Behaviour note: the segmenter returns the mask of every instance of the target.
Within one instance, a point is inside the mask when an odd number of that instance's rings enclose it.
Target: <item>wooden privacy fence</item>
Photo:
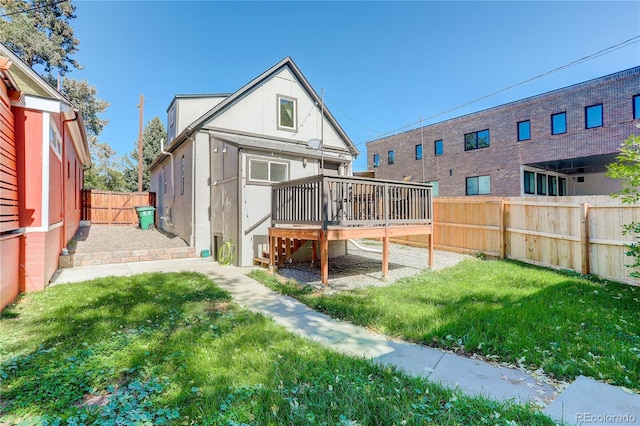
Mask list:
[[[628,245],[634,241],[633,235],[623,235],[623,224],[640,221],[640,205],[627,205],[607,196],[587,196],[583,197],[509,198],[435,197],[433,201],[434,217],[434,242],[436,249],[468,253],[480,253],[501,258],[507,258],[547,267],[572,270],[585,274],[592,274],[604,278],[639,285],[640,281],[630,276],[632,269],[626,266],[632,261],[626,254]],[[396,237],[397,242],[405,242],[422,246],[427,243],[423,236]]]
[[[131,193],[94,190],[82,190],[82,220],[89,220],[93,224],[125,225],[138,224],[138,218],[135,206],[155,206],[156,197],[154,192],[129,192]]]

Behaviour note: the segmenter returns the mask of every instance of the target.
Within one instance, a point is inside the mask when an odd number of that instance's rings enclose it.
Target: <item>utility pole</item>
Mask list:
[[[139,124],[138,147],[138,192],[142,192],[143,178],[143,128],[144,94],[140,94],[140,100],[138,106],[140,110],[139,117]]]

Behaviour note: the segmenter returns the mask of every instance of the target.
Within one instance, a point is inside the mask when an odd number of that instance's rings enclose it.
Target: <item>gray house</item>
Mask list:
[[[223,243],[230,242],[234,247],[234,265],[249,266],[267,243],[271,209],[271,184],[320,174],[348,176],[352,174],[352,161],[359,152],[290,57],[286,57],[233,94],[195,95],[177,95],[168,107],[168,138],[161,155],[151,164],[151,190],[157,193],[156,226],[183,239],[198,252],[209,250],[215,255]],[[320,149],[314,148],[319,140],[323,142]]]

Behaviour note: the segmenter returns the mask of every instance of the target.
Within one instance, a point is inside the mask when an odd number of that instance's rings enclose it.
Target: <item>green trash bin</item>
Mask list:
[[[150,226],[153,227],[154,223],[154,217],[155,207],[151,206],[139,206],[135,208],[139,218],[139,222],[140,228],[144,230],[148,230]]]

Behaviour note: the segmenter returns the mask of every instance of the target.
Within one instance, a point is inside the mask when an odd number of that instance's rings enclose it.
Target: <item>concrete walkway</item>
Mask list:
[[[468,394],[485,396],[499,400],[512,400],[519,403],[533,402],[544,407],[544,412],[556,420],[576,424],[640,425],[640,395],[581,376],[558,395],[554,388],[519,370],[502,367],[435,349],[393,340],[349,323],[336,320],[312,310],[295,299],[275,293],[246,275],[252,268],[239,268],[219,265],[208,258],[197,258],[165,261],[156,261],[80,267],[59,270],[52,280],[52,285],[75,282],[106,276],[127,276],[148,272],[169,272],[192,271],[199,272],[209,277],[222,288],[230,292],[237,303],[272,318],[277,323],[296,333],[346,354],[366,357],[377,363],[395,365],[411,374],[423,376],[449,387],[457,387]]]

